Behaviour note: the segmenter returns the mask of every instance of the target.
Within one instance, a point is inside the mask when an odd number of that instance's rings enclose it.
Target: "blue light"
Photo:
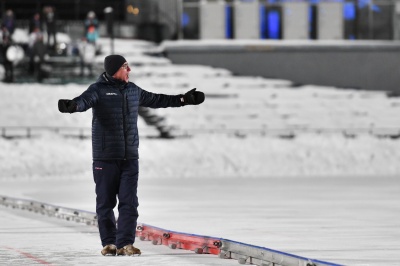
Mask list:
[[[280,21],[280,15],[278,11],[270,11],[268,14],[268,37],[271,39],[279,39]]]
[[[225,8],[225,37],[228,39],[232,39],[233,37],[233,33],[231,21],[232,21],[232,7],[227,5]]]
[[[190,16],[186,13],[182,13],[181,21],[182,27],[183,27],[187,26],[190,22]]]
[[[343,6],[343,11],[344,19],[347,20],[354,20],[356,17],[356,8],[354,4],[355,3],[345,3]]]

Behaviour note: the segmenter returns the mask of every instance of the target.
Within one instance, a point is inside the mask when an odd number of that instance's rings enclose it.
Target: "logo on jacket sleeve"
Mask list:
[[[106,93],[107,97],[108,96],[114,95],[117,96],[117,93],[111,92]]]

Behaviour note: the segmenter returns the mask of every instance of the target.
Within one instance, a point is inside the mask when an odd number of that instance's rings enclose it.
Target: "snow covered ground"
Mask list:
[[[400,158],[399,121],[400,99],[387,97],[383,92],[344,90],[317,86],[291,87],[290,81],[265,79],[256,77],[234,77],[229,71],[201,66],[174,66],[166,59],[142,55],[144,51],[154,49],[145,42],[116,40],[116,52],[124,55],[132,66],[131,80],[146,90],[168,94],[184,93],[194,87],[207,93],[204,105],[152,111],[166,118],[165,123],[177,137],[173,139],[152,138],[158,134],[141,120],[138,128],[142,134],[140,142],[140,221],[172,230],[222,237],[302,255],[351,265],[382,265],[400,265],[400,218],[399,163]],[[3,95],[0,99],[0,127],[6,127],[5,136],[26,135],[26,127],[42,127],[32,129],[32,138],[0,138],[0,195],[29,198],[66,206],[94,211],[94,189],[91,174],[91,140],[66,137],[45,128],[79,133],[80,127],[90,133],[91,112],[79,114],[60,114],[57,109],[57,99],[71,98],[80,94],[89,85],[9,84],[0,83],[0,89]],[[108,40],[102,40],[106,54]],[[101,64],[104,56],[95,59]]]

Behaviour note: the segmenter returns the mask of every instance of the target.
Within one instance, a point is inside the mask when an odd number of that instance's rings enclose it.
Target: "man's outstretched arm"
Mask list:
[[[90,86],[88,89],[79,96],[71,100],[65,99],[60,99],[58,102],[58,108],[61,113],[66,113],[83,112],[94,106],[97,102],[98,100],[98,96],[96,90],[94,86]]]
[[[144,90],[141,90],[140,102],[140,106],[154,108],[178,107],[186,105],[196,105],[200,104],[204,102],[205,96],[203,92],[196,91],[196,89],[192,89],[183,95],[168,95],[152,93]]]

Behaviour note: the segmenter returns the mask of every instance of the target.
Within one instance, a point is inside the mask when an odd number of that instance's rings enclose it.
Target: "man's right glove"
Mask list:
[[[76,102],[72,100],[60,99],[58,102],[58,108],[61,113],[72,113],[76,112],[77,108],[77,104]]]
[[[204,103],[205,96],[203,92],[196,91],[196,88],[193,89],[187,92],[183,95],[184,102],[182,103],[185,105],[197,105],[202,103],[203,101]]]

